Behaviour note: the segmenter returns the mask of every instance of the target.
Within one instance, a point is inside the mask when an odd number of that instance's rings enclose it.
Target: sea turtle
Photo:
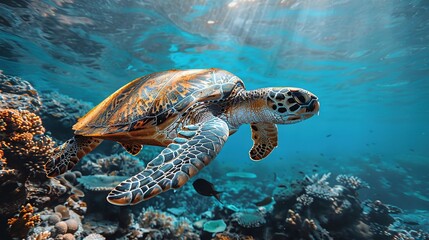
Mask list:
[[[304,89],[285,87],[275,87],[246,91],[242,80],[229,72],[219,69],[194,69],[192,70],[173,70],[150,74],[136,79],[122,87],[90,111],[73,126],[74,136],[56,149],[57,154],[44,165],[48,177],[55,177],[73,168],[82,157],[94,149],[105,139],[117,141],[130,153],[134,155],[138,154],[144,145],[155,145],[165,147],[159,155],[148,163],[145,170],[122,182],[108,194],[107,199],[110,203],[117,205],[133,205],[153,197],[167,190],[180,188],[184,184],[200,170],[211,162],[219,152],[230,135],[236,132],[241,124],[251,124],[253,146],[249,153],[252,160],[262,160],[277,146],[277,124],[286,124],[295,123],[311,117],[319,111],[318,97]]]

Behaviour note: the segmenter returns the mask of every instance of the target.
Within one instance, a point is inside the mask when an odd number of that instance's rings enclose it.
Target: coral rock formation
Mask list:
[[[26,237],[26,236],[31,228],[32,228],[41,221],[39,215],[34,215],[34,210],[31,204],[27,204],[27,205],[21,207],[21,209],[18,216],[10,218],[7,223],[9,226],[9,231],[11,235],[11,236],[18,237]]]

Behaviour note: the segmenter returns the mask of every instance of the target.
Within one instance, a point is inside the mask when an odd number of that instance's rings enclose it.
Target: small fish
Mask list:
[[[314,167],[318,168],[319,166],[320,165],[314,164]]]
[[[410,147],[409,151],[414,152],[415,152],[415,150],[411,148]]]
[[[314,172],[315,172],[319,171],[316,169],[311,170]]]
[[[214,185],[206,180],[201,178],[199,179],[198,179],[193,182],[193,186],[197,193],[198,193],[204,196],[213,196],[221,203],[222,203],[220,199],[220,193],[222,192],[217,191],[214,189]]]
[[[278,185],[278,187],[283,188],[287,188],[287,186],[283,184],[279,184],[281,185]]]
[[[299,171],[300,174],[304,175],[305,173],[303,171]]]
[[[273,199],[271,198],[273,197],[267,197],[262,200],[258,202],[254,203],[257,207],[258,205],[258,207],[267,205],[271,203]]]
[[[412,225],[419,225],[419,223],[418,222],[410,221],[404,221],[405,224]]]
[[[277,180],[277,176],[276,172],[273,172],[273,179],[275,183]]]
[[[321,155],[323,158],[324,154],[325,153],[320,153],[320,157]]]
[[[331,137],[333,135],[331,134],[327,134],[326,137],[327,138]]]

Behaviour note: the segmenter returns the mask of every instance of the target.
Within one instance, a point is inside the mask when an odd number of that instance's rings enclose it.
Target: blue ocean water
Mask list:
[[[362,194],[367,197],[393,203],[405,209],[429,209],[429,108],[429,2],[424,0],[359,1],[305,0],[223,0],[219,1],[197,0],[138,1],[128,0],[95,1],[73,0],[0,0],[0,68],[5,74],[18,76],[32,83],[38,91],[53,90],[77,99],[97,104],[116,90],[136,77],[169,69],[222,68],[235,74],[243,80],[248,90],[272,86],[292,86],[306,89],[318,95],[321,104],[320,115],[298,124],[279,126],[279,145],[267,159],[253,163],[247,154],[252,144],[249,126],[244,126],[230,138],[211,167],[217,171],[223,169],[239,169],[254,172],[261,178],[272,178],[273,173],[284,179],[299,176],[299,171],[312,172],[316,163],[322,172],[348,173],[357,175],[368,182],[372,189]]]

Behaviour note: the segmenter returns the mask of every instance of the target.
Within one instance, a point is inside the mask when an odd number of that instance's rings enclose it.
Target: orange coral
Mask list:
[[[256,239],[252,236],[248,235],[242,235],[234,234],[226,232],[222,232],[224,233],[217,233],[212,240],[253,240]]]
[[[3,150],[4,157],[9,160],[8,162],[4,161],[0,161],[0,169],[11,168],[20,170],[35,177],[39,177],[44,176],[44,171],[43,167],[44,163],[53,153],[55,142],[48,136],[44,135],[45,130],[39,116],[26,110],[2,109],[0,112],[0,146]],[[10,161],[12,158],[16,161]]]
[[[40,117],[26,110],[22,111],[10,109],[5,109],[0,111],[0,130],[2,134],[0,137],[0,144],[6,151],[18,156],[46,156],[51,154],[53,149],[54,143],[50,137],[43,135],[45,131]],[[37,135],[42,135],[36,138]]]
[[[4,154],[3,150],[0,150],[0,170],[4,170],[5,166],[6,166],[7,162],[5,158],[3,158]]]
[[[34,210],[31,204],[28,203],[27,205],[21,207],[21,209],[18,216],[8,219],[7,223],[9,226],[9,231],[12,236],[19,237],[24,237],[28,234],[29,230],[35,226],[37,224],[41,222],[40,217],[38,214],[34,215]]]
[[[12,109],[2,109],[0,112],[0,131],[7,133],[5,134],[10,134],[16,132],[21,133],[28,132],[34,135],[43,134],[45,130],[42,125],[42,122],[39,116],[26,110],[21,111]]]

